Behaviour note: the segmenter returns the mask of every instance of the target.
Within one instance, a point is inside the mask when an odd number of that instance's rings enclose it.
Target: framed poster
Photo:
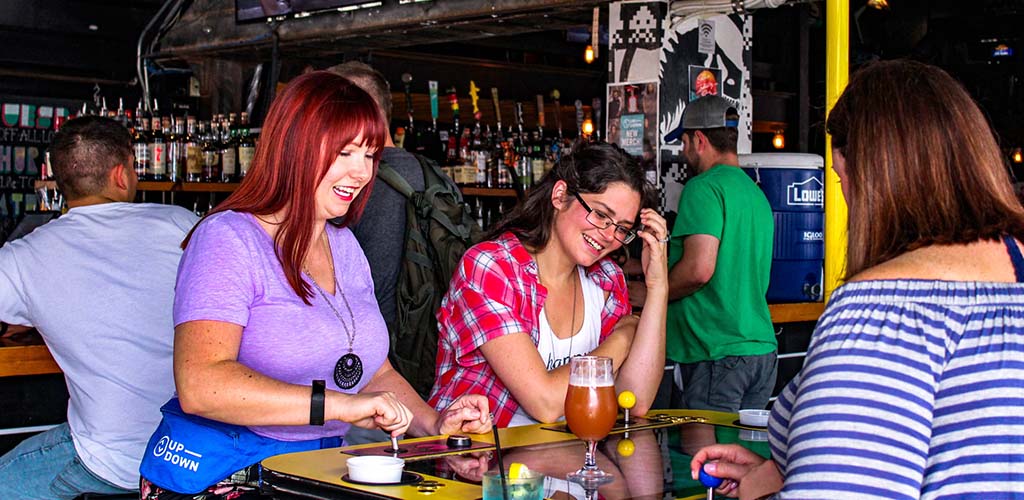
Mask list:
[[[605,126],[608,142],[616,144],[629,153],[639,158],[649,181],[658,186],[658,130],[659,84],[655,81],[622,84],[608,84],[607,89],[608,114]]]

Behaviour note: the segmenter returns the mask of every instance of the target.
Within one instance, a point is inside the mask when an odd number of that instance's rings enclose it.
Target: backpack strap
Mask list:
[[[384,162],[380,162],[378,169],[378,177],[386,182],[391,187],[408,199],[412,197],[414,191],[411,185],[399,174],[391,167]]]
[[[414,154],[420,164],[423,171],[426,189],[423,194],[426,207],[433,207],[435,198],[440,194],[449,194],[454,197],[457,204],[462,205],[463,201],[461,190],[449,177],[442,172],[437,164],[425,156]],[[457,235],[467,241],[470,235],[468,228],[455,225],[445,213],[439,210],[430,210],[426,215],[435,220],[451,233]]]

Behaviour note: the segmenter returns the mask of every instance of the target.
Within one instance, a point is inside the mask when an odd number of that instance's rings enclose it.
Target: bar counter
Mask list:
[[[53,374],[62,373],[42,339],[35,330],[11,325],[9,335],[0,338],[0,377]]]
[[[29,329],[4,338],[0,338],[0,377],[51,374],[61,372],[42,339],[34,329]],[[824,304],[820,302],[810,303],[776,304],[768,305],[774,324],[811,321],[816,321],[824,309]],[[23,329],[25,327],[10,327]]]
[[[437,498],[477,499],[481,497],[480,479],[483,472],[498,468],[492,434],[469,435],[477,448],[467,451],[447,447],[444,436],[411,439],[400,442],[406,464],[402,483],[393,485],[374,485],[348,481],[346,459],[359,455],[388,455],[387,442],[280,455],[263,460],[263,479],[275,498],[353,498],[418,499],[432,495]],[[598,466],[614,475],[615,480],[596,491],[604,499],[663,498],[697,499],[706,497],[706,489],[690,477],[689,462],[692,454],[703,446],[719,442],[735,442],[764,456],[768,455],[765,429],[739,425],[736,414],[693,410],[651,410],[647,420],[638,421],[626,431],[621,424],[598,447]],[[546,475],[544,496],[548,498],[600,498],[593,493],[565,480],[565,475],[578,469],[583,464],[585,444],[556,424],[539,424],[499,430],[505,468],[516,461]]]

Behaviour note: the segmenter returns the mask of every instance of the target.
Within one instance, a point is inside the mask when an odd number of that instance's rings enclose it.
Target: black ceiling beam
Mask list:
[[[287,19],[276,26],[280,50],[284,53],[327,45],[337,47],[336,54],[357,49],[392,48],[419,44],[478,39],[562,28],[566,17],[578,24],[577,19],[585,19],[593,6],[607,4],[608,0],[494,0],[490,2],[475,0],[444,0],[400,5],[394,0],[389,0],[379,7],[352,11],[316,14],[300,19]],[[195,0],[178,22],[163,39],[156,57],[204,58],[215,57],[252,58],[252,50],[267,51],[273,44],[272,27],[266,23],[240,24],[235,22],[234,0]]]

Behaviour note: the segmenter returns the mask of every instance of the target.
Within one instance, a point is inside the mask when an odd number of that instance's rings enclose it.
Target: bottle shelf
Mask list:
[[[143,191],[168,192],[174,191],[187,192],[232,192],[240,185],[237,183],[218,183],[212,182],[208,183],[198,182],[182,182],[160,181],[140,181],[136,190]]]
[[[511,188],[495,188],[468,186],[460,186],[460,190],[464,196],[489,197],[516,197],[516,191]]]

